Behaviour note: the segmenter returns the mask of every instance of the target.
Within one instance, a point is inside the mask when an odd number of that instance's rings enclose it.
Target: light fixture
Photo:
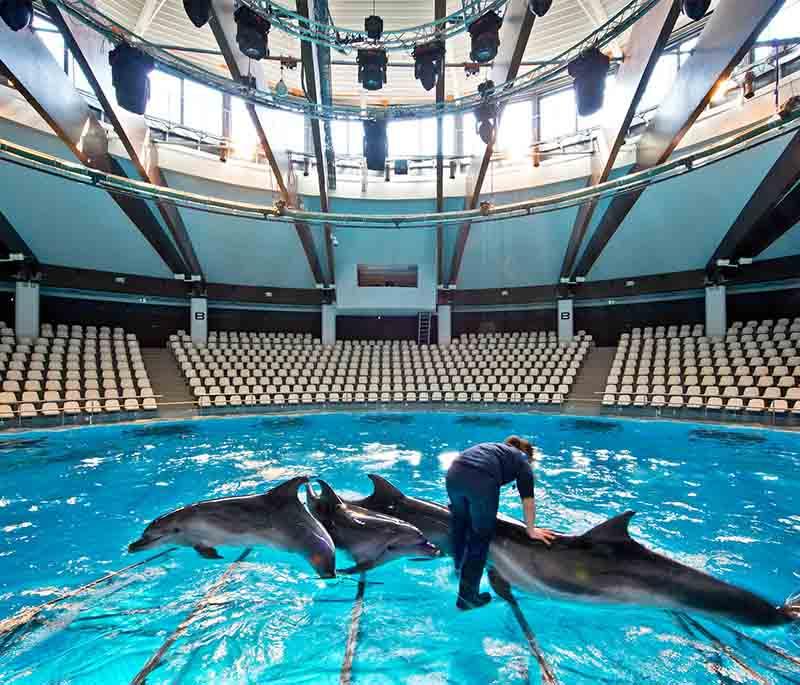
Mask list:
[[[387,124],[384,118],[380,120],[366,120],[363,122],[364,130],[363,150],[366,161],[367,169],[375,171],[384,171],[388,152]]]
[[[284,65],[281,61],[280,70],[280,79],[276,84],[274,88],[274,92],[276,96],[281,97],[285,97],[288,93],[288,89],[285,83],[284,78]]]
[[[744,74],[742,88],[742,94],[744,99],[748,100],[752,99],[755,95],[755,79],[754,75],[751,70]]]
[[[32,22],[33,16],[33,11],[32,0],[0,0],[0,15],[4,21],[12,31],[18,31],[29,26]]]
[[[686,16],[695,21],[702,19],[708,11],[710,6],[711,0],[683,0],[682,3],[683,11]]]
[[[503,20],[493,11],[489,11],[473,22],[468,28],[471,38],[471,44],[470,59],[474,62],[482,64],[489,62],[495,58],[500,44],[499,37],[499,29]]]
[[[441,76],[445,53],[445,45],[443,41],[435,41],[415,46],[412,55],[415,61],[415,77],[419,80],[426,91],[432,90]]]
[[[534,14],[539,17],[543,17],[549,10],[552,4],[552,0],[529,0],[528,3],[529,10]]]
[[[198,28],[202,28],[210,19],[210,0],[183,0],[184,9],[191,22]]]
[[[234,19],[237,25],[236,41],[241,52],[249,58],[257,61],[264,59],[269,56],[268,41],[268,34],[271,27],[270,22],[252,10],[248,6],[242,5],[234,12]]]
[[[112,81],[119,105],[126,110],[141,115],[145,113],[150,93],[149,73],[154,69],[155,65],[153,58],[140,50],[125,43],[121,43],[110,52],[108,57],[112,72]]]
[[[494,82],[490,80],[481,83],[478,87],[478,91],[482,99],[481,103],[477,106],[475,114],[477,134],[486,145],[491,145],[494,141],[496,129],[497,110],[494,102],[489,99],[494,90]]]
[[[358,80],[363,86],[365,90],[372,91],[380,90],[387,81],[387,71],[388,59],[386,51],[382,49],[372,48],[358,49],[357,57],[358,71]]]
[[[364,22],[365,30],[369,39],[376,41],[380,40],[383,32],[383,20],[380,16],[372,15],[365,18]]]
[[[592,115],[602,108],[604,99],[606,79],[611,59],[594,46],[585,50],[568,65],[568,72],[575,82],[575,89],[578,113],[584,117]]]

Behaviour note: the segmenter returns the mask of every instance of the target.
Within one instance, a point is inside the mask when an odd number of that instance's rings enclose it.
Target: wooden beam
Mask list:
[[[45,9],[64,37],[65,43],[78,63],[127,153],[141,180],[159,186],[168,187],[157,161],[157,151],[150,138],[150,130],[144,116],[132,113],[119,106],[113,86],[111,70],[108,57],[112,45],[102,36],[89,28],[48,0],[43,0]],[[205,281],[205,276],[179,211],[173,204],[155,201],[159,212],[192,275],[198,275]]]
[[[717,273],[717,260],[757,256],[795,225],[800,219],[800,191],[795,187],[800,181],[800,130],[793,136],[738,216],[707,264],[706,271],[710,274]]]
[[[497,88],[516,77],[525,52],[536,16],[528,9],[528,0],[510,0],[507,5],[504,19],[500,31],[500,46],[492,67],[491,78]],[[468,185],[465,201],[465,209],[475,209],[478,205],[483,183],[494,151],[494,141],[486,145],[473,183]],[[460,226],[447,285],[457,283],[464,251],[467,243],[472,222],[467,222]],[[498,112],[496,123],[499,130],[502,112]],[[475,166],[476,159],[472,159],[472,166]]]
[[[85,166],[125,177],[129,176],[116,159],[109,154],[107,134],[80,93],[76,90],[62,68],[33,31],[12,32],[4,23],[0,21],[0,67],[27,101],[51,127],[61,140]],[[112,198],[134,224],[172,273],[187,273],[187,266],[146,202],[136,198],[110,193]]]
[[[624,60],[617,74],[613,100],[608,100],[597,137],[598,151],[592,158],[592,168],[587,187],[592,187],[608,180],[654,68],[666,45],[670,35],[680,14],[681,0],[662,0],[659,4],[651,10],[633,26],[630,37],[625,49]],[[597,201],[590,201],[581,205],[577,214],[561,268],[561,278],[568,278],[597,206]]]
[[[667,160],[708,104],[718,83],[724,81],[745,56],[758,36],[782,5],[782,0],[736,0],[736,2],[724,2],[719,5],[704,28],[689,59],[679,72],[675,83],[642,137],[638,149],[638,159],[633,172],[651,168]],[[572,274],[576,276],[586,276],[603,250],[645,191],[643,189],[614,198],[599,224]]]

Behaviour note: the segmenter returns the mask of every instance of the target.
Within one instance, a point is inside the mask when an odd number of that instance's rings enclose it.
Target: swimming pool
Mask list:
[[[636,539],[677,559],[781,602],[800,588],[800,434],[680,423],[501,414],[333,414],[229,419],[88,428],[0,436],[0,619],[149,555],[128,555],[126,547],[153,517],[196,499],[261,492],[294,475],[314,474],[326,479],[344,496],[372,491],[366,473],[381,473],[409,494],[444,502],[444,469],[457,451],[474,442],[502,439],[512,432],[530,437],[538,449],[537,492],[539,524],[577,533],[629,508],[639,511],[630,528]],[[352,579],[318,580],[302,558],[260,548],[233,569],[148,678],[146,683],[339,683],[356,586]],[[183,548],[49,610],[31,628],[0,639],[0,683],[128,684],[241,551],[222,547],[223,561],[208,561]],[[539,671],[508,604],[496,598],[486,609],[462,614],[454,608],[456,585],[448,558],[422,563],[398,561],[370,573],[352,670],[353,684],[539,683]],[[633,607],[586,605],[530,596],[519,603],[559,683],[700,683],[757,682],[747,668],[769,683],[800,682],[800,667],[700,616],[698,621],[732,649],[744,666],[715,650],[708,635],[690,634],[666,611]],[[744,629],[744,633],[800,657],[794,629]],[[522,516],[515,491],[505,488],[500,506],[507,514]]]

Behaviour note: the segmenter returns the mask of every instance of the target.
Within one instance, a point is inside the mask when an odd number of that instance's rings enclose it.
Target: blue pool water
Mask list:
[[[631,527],[634,538],[677,559],[763,594],[777,604],[800,588],[800,436],[791,433],[687,424],[524,415],[374,414],[228,419],[17,434],[0,436],[0,619],[144,557],[127,554],[126,547],[153,517],[196,499],[262,492],[290,476],[316,473],[346,495],[371,491],[366,473],[379,472],[410,494],[444,502],[444,470],[454,454],[469,444],[519,434],[530,437],[538,449],[537,492],[540,525],[577,533],[627,508],[639,511]],[[147,683],[338,683],[356,586],[351,580],[319,581],[301,558],[259,548],[238,567],[168,652]],[[424,563],[396,562],[371,573],[353,668],[354,685],[539,683],[539,672],[509,607],[497,599],[486,609],[462,615],[454,606],[456,584],[447,559]],[[207,561],[185,548],[44,613],[31,628],[0,639],[0,683],[116,684],[130,681],[240,550],[221,548],[225,561]],[[757,683],[729,657],[718,655],[707,638],[688,635],[667,612],[648,608],[587,605],[529,596],[520,605],[560,683]],[[800,668],[702,617],[697,617],[767,683],[800,683]],[[800,657],[795,629],[745,630],[750,635]],[[522,515],[515,491],[505,488],[500,508],[514,516]]]

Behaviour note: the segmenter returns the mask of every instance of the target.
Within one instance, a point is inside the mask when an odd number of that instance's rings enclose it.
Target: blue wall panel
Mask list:
[[[786,233],[774,243],[757,258],[759,260],[769,259],[796,255],[800,253],[800,224],[796,224],[793,228]]]

